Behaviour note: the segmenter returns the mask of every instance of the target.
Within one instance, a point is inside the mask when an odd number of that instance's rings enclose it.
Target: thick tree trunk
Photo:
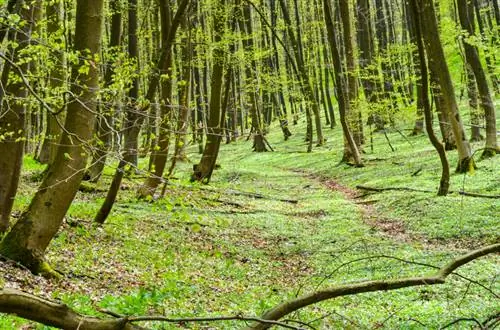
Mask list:
[[[0,254],[19,262],[34,272],[43,272],[50,273],[51,269],[44,261],[45,250],[58,230],[69,207],[75,196],[84,173],[87,157],[87,148],[91,141],[94,126],[96,103],[96,94],[98,87],[98,71],[97,66],[89,65],[82,59],[80,63],[73,68],[72,79],[78,83],[72,85],[71,92],[80,99],[69,103],[65,127],[54,163],[49,169],[46,176],[28,208],[0,244]],[[99,54],[101,37],[101,27],[103,16],[103,0],[95,0],[91,1],[77,0],[77,9],[75,39],[74,48],[84,54],[89,53],[87,60],[94,61],[94,55]],[[78,70],[83,65],[88,65],[88,73],[84,74]]]

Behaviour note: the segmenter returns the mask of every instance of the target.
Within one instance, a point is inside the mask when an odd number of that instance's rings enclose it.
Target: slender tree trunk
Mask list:
[[[124,154],[118,165],[111,184],[104,202],[94,220],[96,222],[101,224],[105,222],[110,212],[115,201],[123,178],[125,167],[129,162],[130,156],[138,150],[125,148]],[[169,31],[162,31],[162,33],[167,33],[167,37],[163,36],[164,40],[159,56],[156,69],[158,73],[163,73],[170,67],[171,57],[172,56],[171,47],[176,35],[177,29],[189,3],[189,0],[182,0],[179,4],[177,11]],[[134,117],[128,117],[126,125],[131,125],[131,118],[135,118],[134,127],[140,128],[145,117],[143,114],[147,113],[150,107],[150,104],[154,101],[159,82],[159,75],[153,74],[150,79],[145,97],[148,102],[142,106],[135,103],[136,107],[135,110],[129,107],[128,111],[133,112]],[[137,140],[140,129],[134,129],[127,138]],[[129,93],[136,93],[132,89]],[[134,10],[133,7],[129,7],[129,10]],[[146,192],[143,196],[148,196]],[[132,16],[135,14],[129,12]],[[139,195],[143,192],[139,191]]]
[[[209,114],[207,122],[207,135],[206,142],[202,157],[199,164],[194,166],[194,172],[192,176],[193,181],[209,182],[217,159],[221,138],[223,121],[222,114],[222,93],[224,73],[224,64],[225,60],[224,51],[224,47],[221,42],[224,32],[225,20],[224,10],[225,0],[218,0],[215,4],[216,8],[213,9],[214,21],[214,34],[213,38],[216,45],[213,54],[213,66],[212,68],[209,110]],[[226,80],[227,85],[230,80]]]
[[[337,96],[339,107],[340,120],[342,127],[345,139],[349,148],[349,152],[348,154],[344,151],[343,161],[348,162],[352,162],[357,166],[363,166],[360,154],[355,140],[351,132],[348,122],[347,117],[350,110],[350,105],[348,91],[348,85],[342,67],[342,63],[336,37],[332,15],[330,0],[323,0],[324,7],[325,21],[327,29],[329,42],[332,54],[335,74],[335,80],[337,91]]]
[[[189,126],[189,119],[191,112],[189,103],[190,103],[191,78],[192,76],[191,67],[192,47],[190,29],[192,28],[185,17],[183,24],[187,37],[183,38],[181,42],[182,62],[181,67],[182,83],[180,87],[179,100],[179,117],[177,123],[177,128],[175,134],[174,154],[172,160],[170,168],[168,169],[167,178],[171,176],[176,165],[177,161],[185,160],[186,156],[184,153],[185,147],[187,143],[187,130]]]
[[[413,13],[412,17],[414,23],[416,35],[415,36],[419,55],[420,73],[420,77],[423,95],[422,96],[426,130],[430,140],[437,152],[440,158],[442,169],[440,183],[437,195],[439,196],[443,196],[447,195],[449,188],[450,171],[445,149],[442,143],[438,139],[433,131],[432,122],[432,113],[429,98],[429,86],[427,62],[425,52],[425,48],[421,31],[422,31],[421,22],[416,0],[410,0]]]
[[[11,63],[5,62],[2,74],[2,86],[5,86],[5,95],[0,95],[0,202],[0,233],[4,232],[8,229],[10,222],[10,216],[17,191],[24,152],[24,146],[26,134],[26,108],[23,101],[28,95],[27,89],[21,80],[17,79],[10,81],[9,75],[19,74],[12,69]],[[10,41],[14,42],[19,46],[12,50],[12,62],[15,63],[19,61],[20,52],[28,46],[30,42],[30,38],[34,23],[34,11],[35,2],[24,3],[24,1],[18,1],[16,5],[19,6],[19,10],[22,19],[25,23],[19,32],[10,31],[9,36]],[[18,67],[25,73],[29,70],[29,62],[26,61]]]
[[[482,118],[484,117],[479,114],[478,103],[478,93],[477,89],[476,80],[473,72],[466,62],[465,67],[466,65],[467,81],[467,90],[469,101],[470,112],[471,130],[471,135],[470,142],[476,142],[480,141],[484,139],[480,132]]]
[[[423,101],[424,93],[421,79],[417,79],[415,83],[416,87],[416,118],[413,130],[411,135],[418,135],[423,133],[424,127],[424,99]],[[406,23],[408,31],[409,39],[411,43],[416,45],[418,41],[417,39],[416,32],[415,19],[414,15],[416,14],[412,9],[411,0],[405,0],[405,9]],[[411,53],[412,66],[416,76],[419,77],[421,76],[420,67],[420,58],[418,50],[418,46],[417,49],[413,50]]]
[[[493,34],[490,38],[487,37],[487,33],[485,33],[483,18],[481,15],[480,6],[478,0],[473,0],[475,13],[476,15],[479,31],[483,39],[489,38],[491,45],[487,45],[490,47],[484,47],[485,60],[489,75],[493,85],[493,89],[496,93],[500,93],[500,83],[496,69],[494,52],[492,54],[492,50],[498,47],[497,39],[497,35]],[[498,1],[490,1],[494,4],[496,23],[496,28],[499,29],[500,23],[498,17],[500,15],[498,12]]]
[[[495,110],[488,84],[485,72],[482,66],[479,56],[477,48],[466,40],[462,38],[465,52],[465,56],[467,63],[474,74],[481,103],[483,110],[484,108],[486,125],[486,142],[485,149],[482,154],[482,157],[490,157],[495,155],[500,152],[497,142],[496,119]],[[471,3],[466,0],[457,0],[458,9],[460,22],[462,29],[466,31],[469,35],[474,35],[474,11]]]
[[[151,166],[150,170],[150,174],[139,190],[138,194],[142,198],[149,196],[153,196],[158,186],[162,181],[163,173],[165,169],[168,156],[172,128],[173,88],[172,68],[173,62],[173,54],[168,59],[164,72],[165,77],[161,82],[160,88],[161,102],[160,106],[161,120],[157,146],[153,150],[150,162]],[[164,40],[162,41],[165,45],[165,39],[169,34],[172,27],[171,5],[169,0],[161,0],[161,17],[162,33]],[[173,53],[173,46],[170,44],[170,52]]]
[[[468,171],[470,167],[475,166],[469,142],[467,141],[464,130],[463,125],[458,109],[453,85],[441,42],[439,37],[439,33],[436,14],[435,13],[434,4],[432,0],[418,0],[418,2],[421,18],[423,35],[429,60],[429,67],[437,77],[444,103],[451,125],[452,131],[456,141],[459,158],[456,171],[460,173]]]
[[[322,145],[324,142],[322,131],[320,114],[319,105],[314,95],[313,88],[306,69],[301,50],[301,45],[295,37],[292,27],[292,23],[285,0],[280,0],[280,4],[285,22],[287,27],[288,35],[289,40],[294,50],[298,73],[304,95],[309,103],[306,109],[306,118],[308,122],[308,133],[306,139],[309,143],[307,149],[308,153],[312,151],[312,119],[309,107],[310,106],[315,117],[315,121],[317,138],[317,145]]]
[[[364,143],[362,115],[358,103],[358,87],[357,68],[355,54],[355,47],[354,36],[352,31],[351,14],[349,1],[339,1],[339,10],[342,22],[343,39],[345,52],[347,81],[348,92],[350,107],[350,111],[348,119],[352,128],[354,138],[358,147],[359,148]]]
[[[267,149],[264,139],[264,135],[263,124],[260,119],[259,94],[256,90],[258,86],[257,76],[258,70],[257,62],[253,58],[254,47],[251,6],[247,4],[242,5],[240,1],[236,1],[236,6],[242,7],[239,15],[238,23],[240,31],[246,34],[246,38],[243,39],[243,48],[245,52],[251,59],[245,66],[246,85],[250,87],[248,91],[251,121],[253,136],[253,150],[257,152],[265,152]]]
[[[114,99],[111,95],[105,99],[105,103],[101,105],[102,111],[97,119],[97,123],[98,145],[93,155],[91,163],[86,176],[91,182],[97,182],[102,174],[106,161],[107,155],[111,149],[113,133],[113,124],[116,113],[114,106]],[[122,33],[122,9],[120,4],[121,0],[114,0],[109,4],[112,11],[111,24],[111,32],[109,44],[109,49],[112,54],[118,52],[121,41]],[[114,74],[113,63],[109,60],[104,79],[104,87],[107,88],[113,83]],[[128,24],[133,25],[133,19]],[[107,104],[111,104],[109,107]]]

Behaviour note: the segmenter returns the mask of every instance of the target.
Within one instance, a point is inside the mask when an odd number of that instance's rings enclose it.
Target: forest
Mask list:
[[[498,143],[500,116],[500,4],[493,0],[0,0],[0,329],[73,329],[77,330],[162,329],[494,329],[500,327],[500,147]]]

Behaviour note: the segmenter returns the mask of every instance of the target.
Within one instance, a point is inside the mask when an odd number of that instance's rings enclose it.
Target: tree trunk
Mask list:
[[[425,48],[422,37],[422,29],[420,16],[418,12],[416,0],[410,0],[413,14],[412,16],[415,30],[415,37],[418,49],[420,69],[420,82],[423,94],[422,97],[425,120],[425,125],[428,136],[432,144],[436,150],[440,158],[442,170],[439,188],[437,195],[440,196],[447,196],[449,189],[449,179],[450,181],[449,164],[447,158],[445,149],[442,143],[439,141],[434,132],[432,124],[432,113],[429,98],[429,86],[427,62],[425,54]]]
[[[177,161],[181,161],[186,159],[185,151],[185,147],[187,143],[187,132],[189,125],[189,118],[191,113],[190,104],[190,90],[192,89],[191,82],[192,73],[191,69],[192,65],[192,56],[191,29],[196,27],[188,24],[188,23],[185,17],[183,21],[183,26],[187,35],[181,42],[182,61],[181,66],[182,83],[179,87],[180,91],[179,96],[179,109],[174,148],[174,153],[170,168],[168,169],[167,178],[171,176],[176,165]]]
[[[94,221],[101,224],[104,223],[110,212],[115,201],[123,178],[125,167],[129,162],[130,156],[137,152],[137,150],[125,148],[124,156],[120,161],[114,175],[112,182],[105,199]],[[145,117],[144,115],[149,109],[150,105],[154,100],[159,81],[159,75],[152,74],[150,79],[147,92],[145,97],[148,102],[144,105],[140,107],[135,102],[136,108],[131,108],[129,105],[128,111],[132,114],[127,119],[126,126],[134,128],[126,138],[130,139],[137,140],[141,125]],[[167,33],[167,36],[163,36],[164,40],[159,56],[156,68],[158,72],[165,72],[166,68],[170,67],[171,55],[171,46],[174,40],[179,25],[190,0],[182,0],[178,7],[177,11],[169,31],[162,31],[163,34]],[[136,14],[129,12],[129,16]],[[145,192],[143,197],[149,196]],[[128,9],[133,11],[133,6]],[[137,91],[131,90],[131,94]],[[131,54],[134,54],[134,50],[132,50]],[[139,191],[140,195],[144,191]],[[147,188],[145,191],[150,192]]]
[[[65,127],[54,163],[49,169],[46,176],[28,208],[0,244],[0,254],[6,257],[19,262],[34,272],[54,273],[44,261],[45,250],[58,230],[69,207],[75,196],[84,173],[87,156],[87,147],[91,141],[94,125],[99,72],[96,65],[88,65],[88,61],[95,62],[94,56],[99,55],[101,36],[101,27],[103,16],[103,0],[95,0],[89,1],[77,0],[75,39],[74,48],[84,54],[88,51],[90,57],[83,59],[73,68],[72,79],[77,84],[72,84],[71,90],[73,95],[77,95],[79,99],[69,103]],[[88,69],[87,73],[78,72],[80,68],[86,65]]]
[[[355,56],[355,43],[353,39],[354,37],[352,30],[351,13],[349,1],[339,1],[339,10],[342,22],[343,40],[345,53],[347,82],[348,94],[348,101],[350,104],[350,112],[347,119],[352,128],[354,138],[358,147],[359,148],[364,143],[362,116],[358,103],[358,87],[357,68]]]
[[[306,139],[309,143],[307,149],[308,153],[312,151],[312,119],[309,107],[310,106],[315,117],[315,121],[317,137],[317,145],[322,145],[324,142],[322,131],[319,105],[315,97],[312,85],[307,72],[301,51],[301,45],[297,40],[293,32],[292,23],[285,0],[279,0],[287,30],[289,40],[293,48],[298,71],[297,73],[300,80],[303,93],[309,103],[306,109],[306,118],[308,122],[308,128],[309,130]]]
[[[150,170],[150,174],[139,190],[139,196],[142,198],[153,196],[158,186],[162,181],[163,173],[165,169],[168,156],[172,127],[173,87],[172,68],[174,55],[170,55],[162,74],[167,77],[162,79],[160,85],[160,94],[161,102],[160,106],[161,120],[157,146],[153,150],[150,162],[151,166]],[[167,38],[172,28],[171,5],[170,0],[160,0],[162,35]],[[169,52],[172,53],[173,51],[172,45],[169,45]],[[161,41],[165,44],[165,40]]]
[[[104,97],[105,102],[101,105],[102,110],[97,120],[98,145],[93,155],[91,163],[86,176],[92,182],[97,182],[101,175],[105,165],[107,156],[111,148],[112,143],[114,118],[116,114],[114,102],[116,102],[114,96]],[[111,53],[117,52],[121,42],[122,34],[122,9],[120,4],[121,0],[114,0],[109,4],[112,11],[111,24],[111,32],[109,45],[109,49]],[[106,69],[104,80],[104,87],[107,88],[113,83],[114,73],[113,64],[110,60]],[[134,24],[131,20],[129,24]]]
[[[344,151],[343,161],[352,162],[357,166],[363,166],[360,154],[355,140],[352,134],[348,123],[347,116],[350,109],[350,105],[348,92],[347,81],[344,79],[345,75],[342,69],[342,63],[337,43],[337,38],[335,34],[334,25],[332,15],[330,0],[323,0],[325,20],[328,34],[328,40],[330,45],[334,67],[335,75],[335,80],[337,91],[337,96],[339,107],[340,120],[342,127],[345,141],[346,141],[349,148],[349,152],[348,154]]]
[[[481,63],[477,49],[474,45],[470,44],[466,38],[462,38],[465,52],[465,57],[467,62],[474,74],[481,103],[481,105],[485,112],[486,130],[486,142],[482,157],[490,157],[495,155],[500,152],[497,142],[496,121],[495,109],[487,81],[486,75]],[[466,0],[457,0],[457,4],[461,26],[470,36],[474,35],[474,11],[471,3]]]
[[[213,64],[210,85],[211,89],[209,108],[209,115],[207,121],[207,133],[206,142],[202,157],[199,164],[193,167],[193,171],[192,180],[209,183],[218,155],[221,138],[223,118],[221,118],[223,77],[224,77],[224,64],[225,60],[224,51],[224,47],[221,43],[222,37],[224,33],[225,20],[224,10],[225,0],[218,0],[214,5],[218,7],[213,11],[214,19],[214,38],[215,48],[213,52]],[[225,82],[228,84],[229,80]]]
[[[473,72],[467,63],[465,63],[466,71],[467,86],[467,90],[469,101],[470,113],[471,131],[471,135],[470,142],[476,142],[480,141],[484,139],[481,135],[481,120],[484,117],[479,114],[478,103],[478,93],[477,89],[476,80]]]
[[[8,229],[10,222],[10,216],[17,191],[24,152],[24,144],[27,136],[25,119],[26,115],[26,108],[23,101],[28,95],[28,91],[26,87],[20,79],[10,81],[9,74],[14,74],[11,63],[5,62],[2,73],[2,86],[6,86],[5,91],[5,95],[0,95],[0,207],[0,233],[4,232]],[[19,10],[22,20],[26,23],[17,34],[13,29],[9,33],[9,40],[17,44],[17,48],[12,50],[12,63],[18,62],[20,52],[29,45],[31,33],[34,23],[34,2],[25,4],[24,1],[18,1],[16,5],[19,6]],[[19,67],[25,74],[29,69],[29,63],[25,61]]]
[[[445,108],[447,112],[457,147],[459,158],[456,170],[459,173],[463,173],[469,170],[469,168],[475,166],[471,151],[470,145],[466,138],[461,118],[458,109],[453,85],[441,42],[439,36],[438,26],[433,0],[418,0],[418,3],[421,17],[423,38],[424,38],[429,61],[429,67],[437,77]]]
[[[259,88],[257,78],[258,68],[257,63],[254,59],[254,47],[251,6],[247,4],[241,7],[241,12],[238,16],[238,23],[241,33],[245,33],[246,37],[243,40],[243,48],[245,52],[252,59],[245,66],[246,86],[249,86],[248,94],[250,99],[248,100],[250,108],[251,124],[254,139],[253,142],[253,150],[257,152],[264,152],[268,150],[264,141],[264,136],[263,125],[260,119],[259,94],[255,89]],[[237,1],[236,6],[241,6],[241,2]]]

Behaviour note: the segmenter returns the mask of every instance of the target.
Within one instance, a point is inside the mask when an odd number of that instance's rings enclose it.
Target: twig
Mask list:
[[[463,322],[472,322],[476,323],[479,327],[479,329],[484,329],[484,328],[481,323],[477,319],[473,318],[459,318],[451,322],[440,328],[442,330],[442,329],[446,329],[458,323]]]
[[[298,330],[306,330],[303,328],[297,327],[286,323],[272,320],[267,320],[255,317],[247,317],[240,315],[236,315],[232,316],[203,317],[183,318],[170,318],[162,316],[148,316],[128,317],[128,322],[157,321],[172,323],[200,322],[228,321],[236,320],[241,321],[252,321],[257,322],[271,326],[276,325],[284,328]]]
[[[407,187],[385,187],[381,188],[377,187],[372,187],[361,185],[357,185],[356,188],[362,190],[378,192],[391,191],[409,191],[416,192],[435,193],[435,191],[423,189],[419,189]],[[449,194],[457,193],[460,195],[472,197],[488,198],[495,199],[500,199],[500,195],[488,195],[468,192],[462,191],[450,191]]]
[[[269,196],[266,196],[259,193],[255,193],[247,192],[232,190],[225,190],[224,193],[237,196],[242,196],[249,197],[257,199],[264,199],[275,200],[288,203],[297,204],[299,200],[291,199],[285,199],[277,198]],[[214,189],[204,188],[200,188],[203,190],[213,191],[217,191]]]

